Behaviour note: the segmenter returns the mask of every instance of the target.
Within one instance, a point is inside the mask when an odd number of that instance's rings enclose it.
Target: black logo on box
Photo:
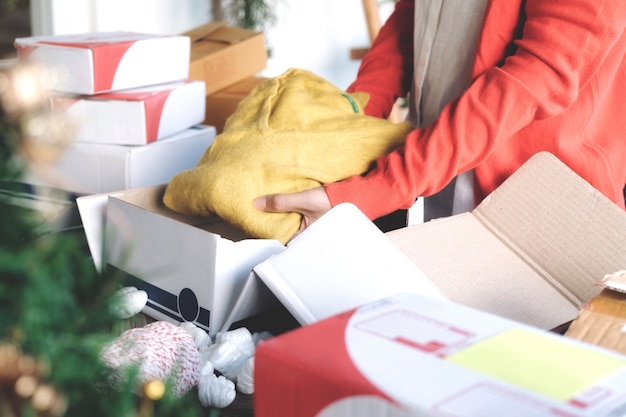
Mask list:
[[[113,266],[108,264],[108,268],[114,269],[116,273],[123,274],[124,276],[122,281],[128,286],[133,286],[138,289],[146,291],[148,295],[147,307],[178,322],[192,322],[207,331],[209,330],[210,315],[210,311],[200,306],[197,298],[192,289],[186,287],[181,289],[178,295],[173,294]]]

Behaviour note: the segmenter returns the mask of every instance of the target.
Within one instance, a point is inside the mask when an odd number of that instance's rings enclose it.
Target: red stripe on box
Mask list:
[[[166,101],[173,89],[152,91],[123,92],[106,93],[95,96],[99,99],[107,99],[133,101],[143,101],[146,117],[146,139],[147,143],[154,142],[158,137],[160,121],[164,106]]]
[[[19,57],[24,59],[28,58],[33,51],[38,48],[32,46],[18,45],[16,46],[17,52]]]
[[[92,42],[67,42],[45,41],[39,42],[42,44],[79,48],[91,50],[93,54],[94,76],[95,83],[94,88],[95,92],[112,90],[113,81],[121,60],[126,52],[137,40],[116,42],[110,40],[94,38]]]
[[[147,143],[154,142],[158,137],[160,121],[164,106],[172,90],[167,90],[163,91],[155,92],[153,96],[144,101],[146,116],[146,137]]]
[[[105,91],[113,89],[113,82],[121,60],[125,53],[136,41],[130,41],[106,45],[101,45],[93,47],[94,61],[94,69],[95,91]]]

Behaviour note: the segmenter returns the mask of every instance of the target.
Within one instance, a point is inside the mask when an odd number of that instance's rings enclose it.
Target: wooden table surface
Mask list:
[[[232,404],[225,408],[217,411],[219,413],[216,417],[254,417],[253,402],[253,395],[248,395],[237,392],[237,396]]]

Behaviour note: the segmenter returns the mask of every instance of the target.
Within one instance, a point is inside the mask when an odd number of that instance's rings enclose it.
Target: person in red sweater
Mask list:
[[[534,154],[541,151],[551,152],[615,203],[624,209],[624,187],[626,183],[626,1],[616,0],[399,0],[361,64],[358,75],[347,91],[366,91],[371,97],[364,111],[371,116],[387,118],[397,98],[409,96],[410,118],[415,126],[402,148],[378,159],[373,169],[364,174],[295,194],[277,194],[260,197],[253,203],[261,210],[279,212],[291,211],[303,214],[300,232],[335,205],[345,202],[353,203],[372,220],[397,210],[410,208],[419,196],[433,196],[454,182],[461,210],[471,208],[496,188]],[[469,177],[471,192],[461,201],[456,183],[466,182]]]

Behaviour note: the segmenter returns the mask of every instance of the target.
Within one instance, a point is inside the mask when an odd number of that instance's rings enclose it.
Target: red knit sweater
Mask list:
[[[377,160],[376,167],[367,174],[324,186],[333,206],[343,202],[353,202],[370,218],[374,219],[398,209],[410,207],[418,196],[428,196],[440,190],[457,174],[473,169],[477,203],[495,189],[531,156],[540,151],[550,151],[614,202],[624,208],[623,188],[626,183],[626,0],[489,0],[477,47],[471,84],[465,93],[445,107],[437,120],[425,129],[416,129],[409,134],[403,148]],[[396,98],[405,96],[410,86],[413,57],[413,0],[400,0],[362,64],[357,79],[350,87],[349,91],[367,91],[371,97],[366,113],[385,118]]]

